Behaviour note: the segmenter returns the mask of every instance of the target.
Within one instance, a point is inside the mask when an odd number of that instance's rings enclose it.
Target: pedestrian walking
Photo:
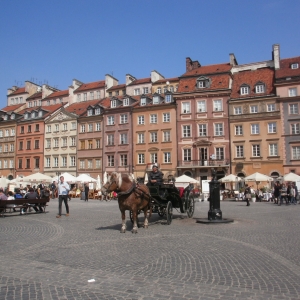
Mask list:
[[[88,201],[89,189],[88,183],[86,183],[84,188],[85,196],[85,201],[89,202]]]
[[[57,216],[55,217],[60,218],[61,218],[62,206],[62,202],[64,202],[66,210],[66,216],[69,216],[69,210],[68,199],[68,195],[70,188],[68,183],[64,181],[64,176],[61,176],[58,185],[58,196],[59,208],[59,212]]]
[[[248,185],[247,183],[245,186],[245,190],[244,192],[245,198],[247,202],[247,206],[251,206],[250,205],[249,199],[251,198],[251,189]]]

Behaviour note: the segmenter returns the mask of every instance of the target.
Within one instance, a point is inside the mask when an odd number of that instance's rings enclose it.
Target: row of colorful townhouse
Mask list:
[[[239,65],[234,54],[230,54],[228,63],[203,66],[197,61],[186,58],[186,72],[179,77],[165,78],[157,71],[152,71],[149,78],[137,79],[128,73],[124,84],[119,84],[118,80],[109,75],[105,75],[105,80],[89,83],[83,83],[74,79],[71,86],[66,90],[60,91],[45,84],[41,86],[27,80],[24,87],[13,87],[8,90],[7,106],[0,110],[0,175],[11,179],[17,176],[25,176],[38,171],[53,176],[66,172],[76,175],[86,173],[93,177],[114,171],[131,173],[136,177],[145,177],[145,171],[150,170],[153,163],[157,163],[166,178],[185,174],[197,179],[211,179],[212,169],[216,170],[219,178],[231,173],[244,177],[255,172],[259,172],[275,178],[290,171],[300,174],[300,116],[299,112],[300,76],[300,57],[280,59],[279,44],[273,45],[271,60]]]

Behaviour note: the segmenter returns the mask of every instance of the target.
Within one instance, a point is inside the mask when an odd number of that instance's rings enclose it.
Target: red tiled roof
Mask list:
[[[66,111],[72,113],[79,115],[80,115],[84,114],[89,106],[98,104],[102,100],[97,99],[96,100],[92,100],[76,103],[74,103],[65,108]]]
[[[300,76],[300,56],[297,57],[284,59],[280,60],[280,69],[278,70],[276,70],[275,75],[277,79],[280,78],[292,77],[296,76]],[[297,69],[291,69],[291,64],[293,64],[294,63],[298,63],[299,68]]]
[[[273,84],[274,82],[274,70],[270,68],[262,68],[262,69],[243,71],[244,72],[235,73],[233,79],[231,98],[239,98],[246,97],[244,98],[262,96],[271,94],[275,94],[275,89]],[[255,85],[259,82],[264,83],[266,88],[265,93],[258,93],[260,94],[255,93]],[[250,93],[246,95],[240,95],[240,88],[244,83],[250,87]]]
[[[126,87],[126,84],[119,84],[121,85],[112,86],[111,88],[107,89],[107,91],[110,91],[122,89]]]
[[[38,92],[32,95],[26,99],[26,100],[30,99],[29,100],[37,98],[42,98],[42,92]]]
[[[85,83],[83,84],[78,88],[73,92],[75,93],[87,90],[97,89],[100,88],[104,88],[105,86],[105,80],[100,80],[102,81],[98,81],[90,83]]]
[[[39,107],[41,106],[36,107],[26,108],[17,113],[20,114],[24,114],[26,112],[31,112],[37,110],[41,108],[43,110],[47,112],[43,117],[44,118],[48,117],[47,116],[55,111],[61,107],[67,103],[65,103],[61,104],[60,102],[59,104],[57,104],[49,106],[45,106]]]
[[[136,85],[140,84],[151,83],[151,78],[149,77],[150,78],[137,79],[130,83],[129,85]]]
[[[174,78],[161,79],[157,81],[154,82],[153,85],[158,84],[163,84],[167,82],[167,81],[171,82],[175,82],[180,80],[179,79],[178,77],[174,77]]]
[[[19,88],[15,91],[8,95],[8,96],[19,95],[17,94],[22,94],[26,93],[25,88],[26,87],[21,87],[23,88]]]
[[[8,106],[5,107],[0,110],[7,112],[11,112],[14,111],[24,105],[26,104],[24,103],[22,103],[20,104]]]
[[[211,79],[211,83],[210,87],[206,88],[197,88],[197,78],[199,77],[182,78],[180,79],[178,87],[178,92],[204,92],[217,89],[227,89],[229,88],[230,74],[221,74],[217,75],[212,75],[206,76]]]
[[[224,64],[219,64],[203,66],[200,67],[187,72],[182,75],[181,77],[199,75],[221,73],[227,72],[231,70],[232,66],[228,63],[222,63]]]
[[[62,91],[57,91],[52,93],[43,99],[46,99],[59,98],[65,96],[69,96],[69,92],[68,90],[64,90]]]

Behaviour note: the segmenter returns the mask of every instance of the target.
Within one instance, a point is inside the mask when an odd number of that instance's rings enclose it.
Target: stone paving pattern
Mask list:
[[[222,217],[235,219],[234,223],[208,225],[196,223],[196,218],[206,218],[209,207],[208,202],[196,202],[195,213],[192,219],[174,210],[174,218],[171,225],[166,225],[166,220],[153,213],[148,229],[140,228],[138,234],[131,234],[131,224],[128,218],[127,227],[128,231],[124,234],[120,233],[121,219],[117,201],[103,202],[92,200],[85,202],[74,198],[70,203],[70,216],[56,219],[57,209],[57,199],[51,200],[46,214],[31,214],[24,216],[15,213],[9,214],[4,218],[0,218],[1,256],[0,299],[40,299],[55,299],[59,300],[80,299],[231,299],[300,299],[300,241],[299,237],[300,213],[300,205],[283,206],[279,207],[271,203],[253,203],[247,208],[245,202],[221,202]],[[88,279],[95,279],[94,283],[89,283]]]

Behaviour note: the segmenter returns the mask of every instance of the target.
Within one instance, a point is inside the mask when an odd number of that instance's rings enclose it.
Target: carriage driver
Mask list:
[[[152,168],[152,170],[149,175],[149,180],[148,185],[151,186],[161,186],[163,182],[163,173],[158,170],[158,166],[157,165],[153,165]]]

